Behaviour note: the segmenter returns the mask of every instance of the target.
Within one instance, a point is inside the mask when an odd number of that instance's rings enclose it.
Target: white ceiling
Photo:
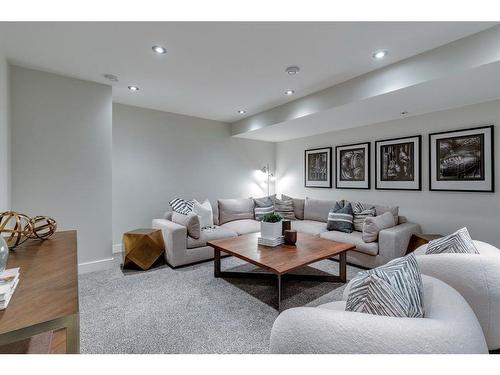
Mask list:
[[[166,22],[152,23],[136,22],[106,23],[0,23],[0,44],[11,63],[97,82],[107,83],[102,76],[105,72],[119,75],[120,82],[113,85],[113,101],[127,104],[229,122],[233,122],[243,118],[235,112],[245,108],[248,116],[274,107],[387,65],[491,27],[494,23],[461,22],[411,23],[218,23],[180,23]],[[375,61],[370,55],[377,49],[387,49],[390,55],[382,61]],[[290,65],[300,65],[301,73],[294,77],[288,76],[283,70]],[[156,44],[164,45],[168,50],[167,55],[154,55],[150,47]],[[285,89],[295,89],[297,94],[287,98],[283,93]],[[128,85],[138,85],[141,91],[133,93],[126,89]]]

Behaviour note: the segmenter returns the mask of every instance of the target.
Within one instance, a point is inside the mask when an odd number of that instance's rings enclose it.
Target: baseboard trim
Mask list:
[[[112,248],[112,253],[114,254],[121,253],[123,250],[121,242],[120,244],[114,244]]]
[[[81,274],[98,271],[105,270],[112,268],[113,264],[114,258],[106,258],[108,259],[103,259],[89,262],[79,263],[78,266],[78,273]]]

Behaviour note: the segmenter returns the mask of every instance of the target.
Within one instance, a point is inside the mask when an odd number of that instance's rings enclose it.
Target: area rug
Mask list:
[[[118,258],[112,270],[84,274],[79,277],[81,342],[81,353],[268,353],[271,326],[278,315],[276,308],[276,284],[271,280],[239,279],[214,279],[213,274],[213,262],[208,262],[177,269],[173,269],[165,265],[159,265],[148,271],[121,271]],[[300,306],[313,306],[341,299],[345,285],[341,283],[294,281],[283,282],[282,309]],[[299,271],[305,273],[338,272],[338,263],[327,259]],[[254,270],[253,266],[234,258],[224,258],[222,268],[240,271]],[[361,270],[348,265],[348,280]]]

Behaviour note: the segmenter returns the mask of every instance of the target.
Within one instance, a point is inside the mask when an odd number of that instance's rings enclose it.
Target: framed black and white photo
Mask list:
[[[311,149],[305,151],[305,187],[324,188],[332,188],[332,180],[331,176],[332,162],[331,156],[332,152],[332,147],[327,147],[325,148]]]
[[[375,188],[381,190],[421,190],[421,135],[416,136],[376,141],[375,146],[375,152],[376,160],[375,164],[376,170],[376,175]]]
[[[348,145],[336,146],[335,151],[336,149],[335,187],[338,189],[370,189],[370,142],[363,143]]]
[[[430,190],[481,192],[494,192],[494,170],[493,125],[481,127],[429,134],[429,162],[430,178],[429,182]]]

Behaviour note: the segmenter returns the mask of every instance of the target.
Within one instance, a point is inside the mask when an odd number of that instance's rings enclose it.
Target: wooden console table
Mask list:
[[[7,268],[20,267],[20,279],[19,284],[7,308],[0,312],[0,346],[22,340],[44,332],[66,329],[66,353],[79,353],[79,313],[78,290],[77,240],[76,231],[56,232],[50,239],[42,241],[36,240],[29,240],[10,253]]]

